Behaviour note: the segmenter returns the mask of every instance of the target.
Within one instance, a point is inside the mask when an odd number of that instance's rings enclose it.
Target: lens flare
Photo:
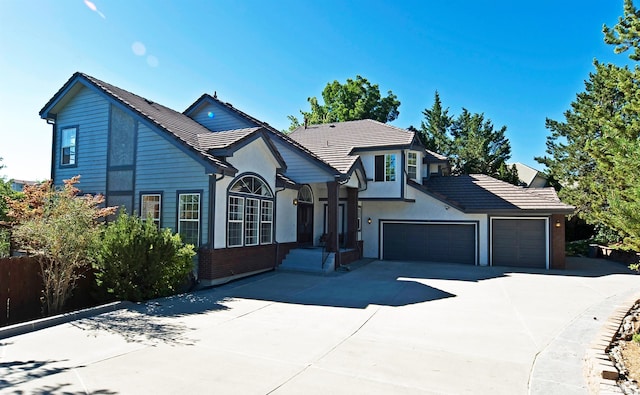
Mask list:
[[[134,54],[138,56],[143,56],[146,52],[146,48],[143,43],[137,41],[133,43],[131,47]]]
[[[154,67],[158,67],[159,63],[158,59],[154,56],[153,55],[149,55],[147,58],[147,62],[149,66]]]
[[[101,17],[104,19],[106,19],[105,15],[101,12],[100,12],[95,4],[89,0],[84,0],[85,5],[91,10],[95,12]]]
[[[215,116],[216,115],[212,112],[208,112],[208,117],[213,119]]]

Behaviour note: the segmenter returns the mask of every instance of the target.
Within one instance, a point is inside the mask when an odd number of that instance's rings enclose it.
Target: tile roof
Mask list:
[[[425,159],[429,162],[447,161],[448,157],[435,152],[427,149],[426,152]]]
[[[422,185],[411,181],[411,185],[467,213],[504,212],[546,212],[569,213],[573,212],[574,208],[561,202],[552,188],[523,188],[498,180],[486,175],[478,174],[441,177],[432,177]]]
[[[260,127],[254,127],[252,128],[247,128],[223,131],[213,133],[209,131],[206,133],[198,134],[197,137],[198,145],[202,150],[220,149],[225,148],[263,128]]]
[[[342,173],[348,172],[360,156],[352,152],[356,149],[368,149],[409,146],[415,141],[415,134],[410,131],[372,120],[351,121],[300,127],[291,133],[289,137],[300,144],[307,148],[321,159]]]

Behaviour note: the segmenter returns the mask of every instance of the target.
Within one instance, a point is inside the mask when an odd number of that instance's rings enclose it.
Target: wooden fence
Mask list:
[[[33,257],[21,256],[22,257],[0,258],[0,326],[4,326],[43,317],[41,300],[43,285],[39,263]],[[79,281],[72,297],[67,304],[67,310],[82,308],[94,305],[95,301],[91,294],[94,278],[90,271],[86,276]]]

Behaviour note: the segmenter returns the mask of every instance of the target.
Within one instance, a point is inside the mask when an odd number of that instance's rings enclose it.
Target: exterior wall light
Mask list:
[[[296,206],[298,205],[298,199],[296,198],[294,199],[293,200],[293,205]]]
[[[369,217],[367,220],[367,222],[368,224],[372,224],[372,219]]]
[[[555,226],[556,228],[560,228],[562,225],[560,220],[556,220],[555,222]]]

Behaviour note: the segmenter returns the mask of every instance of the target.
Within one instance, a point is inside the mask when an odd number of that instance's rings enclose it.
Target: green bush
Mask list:
[[[9,230],[5,229],[0,229],[0,258],[2,258],[10,256],[10,234]]]
[[[640,334],[638,333],[634,333],[636,334],[633,334],[632,338],[633,342],[638,343],[640,344]]]
[[[143,220],[138,217],[121,213],[115,222],[110,223],[105,232],[103,242],[98,254],[96,268],[97,285],[118,299],[125,300],[138,301],[175,294],[181,285],[185,283],[193,267],[194,246],[182,244],[179,234],[174,234],[168,229],[159,230],[152,220]]]

